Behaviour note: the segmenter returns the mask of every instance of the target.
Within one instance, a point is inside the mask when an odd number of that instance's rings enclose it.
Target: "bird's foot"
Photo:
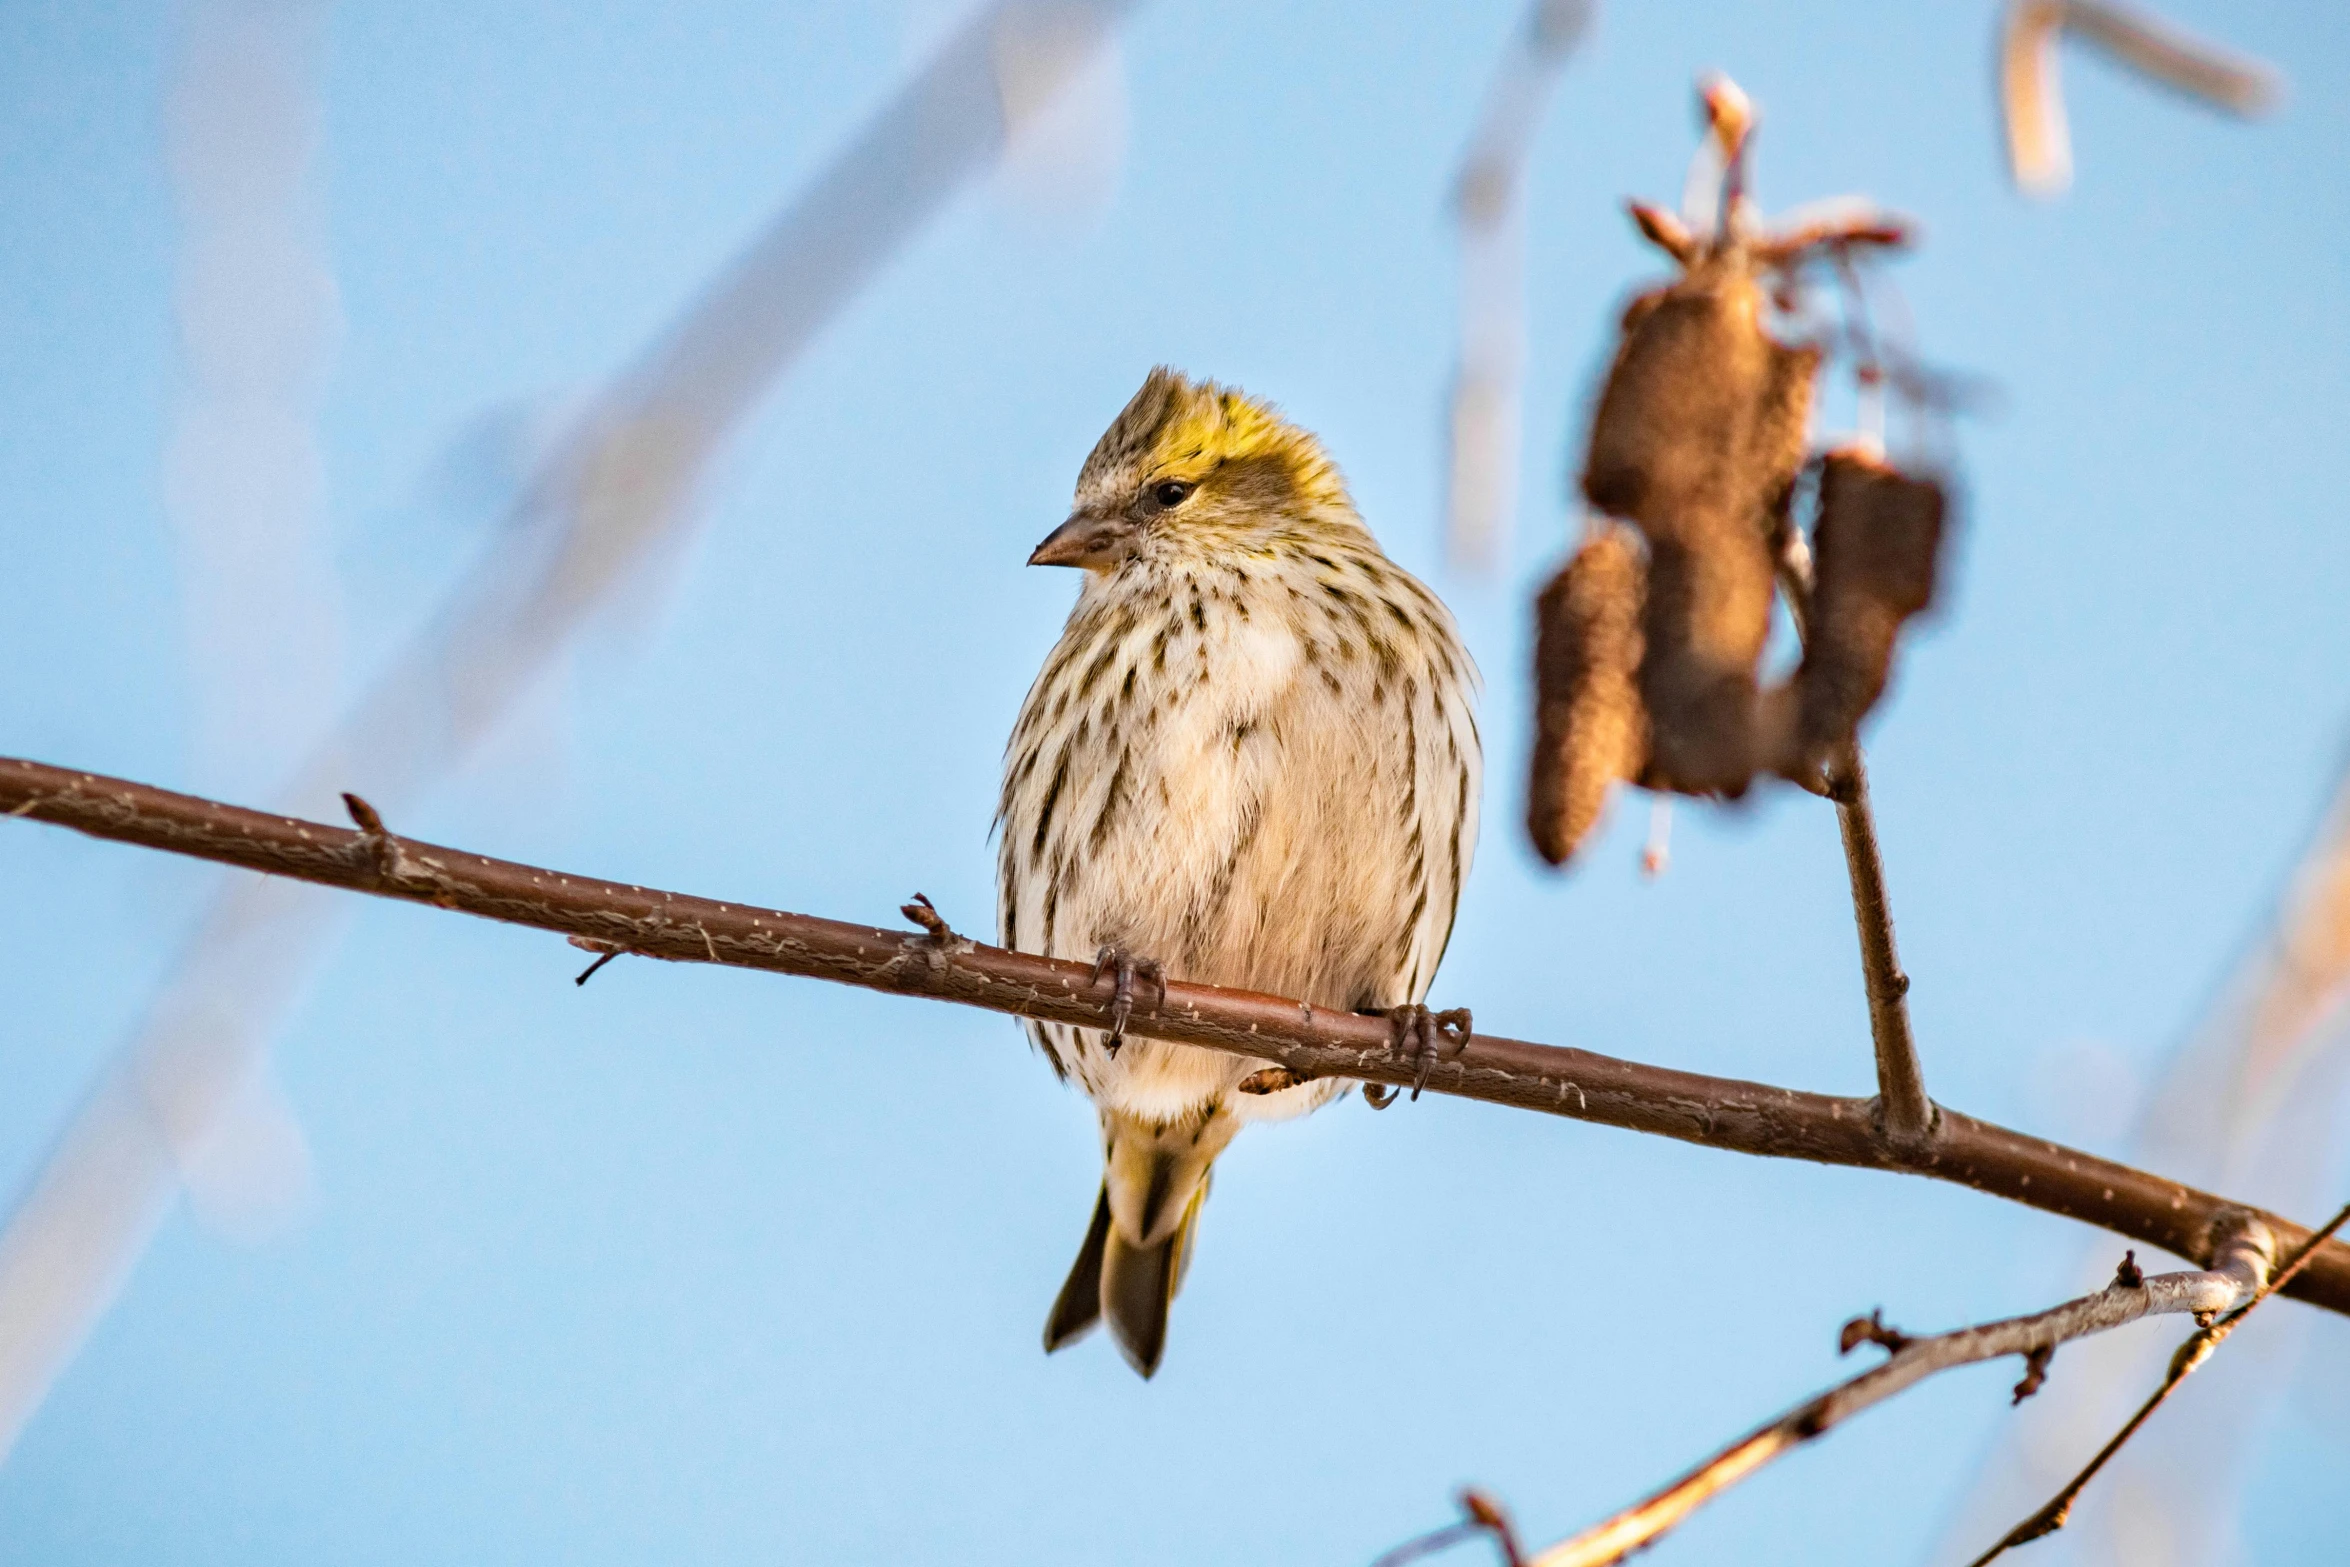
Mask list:
[[[1273,1094],[1315,1080],[1312,1074],[1299,1072],[1284,1066],[1272,1066],[1255,1071],[1242,1079],[1235,1085],[1238,1092],[1254,1095]]]
[[[1417,1100],[1437,1060],[1457,1058],[1466,1048],[1472,1036],[1472,1014],[1466,1007],[1434,1011],[1416,1002],[1382,1009],[1366,1009],[1365,1015],[1385,1017],[1390,1024],[1390,1052],[1416,1068],[1410,1098]],[[1373,1109],[1383,1109],[1395,1099],[1397,1090],[1380,1085],[1365,1084],[1364,1099]]]
[[[1114,1058],[1123,1043],[1125,1030],[1133,1009],[1135,983],[1138,977],[1149,981],[1156,988],[1157,1004],[1163,1005],[1166,997],[1166,982],[1163,965],[1155,959],[1138,957],[1119,944],[1104,944],[1098,951],[1091,979],[1098,985],[1105,973],[1113,975],[1113,986],[1109,1009],[1109,1027],[1104,1049]]]
[[[920,956],[933,973],[943,971],[952,955],[971,951],[974,944],[954,931],[925,894],[917,892],[912,901],[901,906],[901,914],[922,928],[923,935],[904,937],[898,956],[892,960],[893,969],[904,960]]]

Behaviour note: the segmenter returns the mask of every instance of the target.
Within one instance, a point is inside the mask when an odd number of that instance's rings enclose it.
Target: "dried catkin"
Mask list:
[[[1763,326],[1763,292],[1747,256],[1736,248],[1700,259],[1680,280],[1633,300],[1595,412],[1583,475],[1583,491],[1596,508],[1636,523],[1650,544],[1640,684],[1651,732],[1645,785],[1690,793],[1741,793],[1765,758],[1757,717],[1757,668],[1768,635],[1775,582],[1773,552],[1803,458],[1819,352],[1778,343]]]
[[[1810,422],[1814,391],[1823,355],[1817,346],[1788,347],[1772,341],[1771,374],[1758,405],[1747,448],[1747,474],[1761,507],[1760,521],[1774,558],[1790,525],[1794,490],[1810,453]]]
[[[1945,490],[1936,480],[1905,475],[1866,451],[1840,450],[1826,455],[1821,469],[1819,515],[1814,538],[1815,574],[1809,642],[1797,679],[1799,694],[1798,743],[1810,757],[1820,757],[1848,740],[1884,691],[1900,626],[1932,603],[1946,511]]]
[[[1640,772],[1646,747],[1646,722],[1636,681],[1642,650],[1643,564],[1638,543],[1627,528],[1610,525],[1590,539],[1544,589],[1537,602],[1536,682],[1537,720],[1528,803],[1528,827],[1538,851],[1553,866],[1565,863],[1602,813],[1615,784]]]
[[[1747,436],[1772,379],[1772,345],[1761,326],[1762,293],[1749,271],[1728,255],[1703,260],[1682,278],[1634,299],[1623,315],[1620,339],[1594,414],[1582,479],[1586,497],[1603,513],[1637,522],[1652,538],[1675,531],[1694,510],[1710,511],[1753,490],[1742,473]]]

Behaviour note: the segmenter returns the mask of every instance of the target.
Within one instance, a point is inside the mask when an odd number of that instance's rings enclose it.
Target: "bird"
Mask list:
[[[1263,400],[1161,366],[1153,369],[1083,462],[1070,515],[1035,548],[1028,563],[1082,569],[1078,599],[1024,701],[1007,745],[997,818],[999,939],[1004,948],[1084,961],[1116,977],[1102,1028],[1028,1020],[1034,1046],[1097,1106],[1105,1170],[1083,1245],[1045,1324],[1045,1350],[1059,1350],[1105,1319],[1127,1362],[1146,1379],[1156,1372],[1213,1164],[1243,1125],[1305,1115],[1352,1085],[1209,1049],[1123,1036],[1135,1006],[1172,979],[1254,990],[1387,1017],[1399,1052],[1420,1067],[1467,1044],[1467,1009],[1433,1013],[1423,1004],[1449,939],[1475,846],[1483,762],[1473,706],[1480,678],[1444,603],[1379,549],[1322,443]],[[1364,1088],[1375,1108],[1393,1094]]]

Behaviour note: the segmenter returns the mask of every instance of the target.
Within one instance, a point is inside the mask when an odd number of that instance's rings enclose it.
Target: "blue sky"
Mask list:
[[[1678,195],[1696,71],[1728,69],[1760,102],[1765,205],[1857,190],[1921,217],[1926,244],[1895,268],[1927,354],[1998,389],[1961,437],[1969,502],[1950,612],[1915,643],[1871,736],[1876,789],[1929,1087],[1946,1105],[2112,1150],[2127,1116],[2059,1084],[2084,1050],[2143,1075],[2176,1043],[2271,900],[2333,783],[2350,714],[2350,546],[2339,471],[2350,436],[2350,24],[2336,7],[2175,1],[2166,11],[2288,70],[2282,112],[2241,126],[2068,58],[2078,185],[2047,207],[2006,190],[1991,112],[1989,6],[1610,6],[1563,84],[1532,165],[1526,498],[1508,571],[1466,580],[1441,565],[1439,413],[1455,316],[1445,186],[1517,7],[1155,2],[1127,29],[1128,157],[1113,201],[1087,222],[1038,221],[984,188],[956,203],[828,330],[735,444],[691,548],[402,831],[588,873],[878,923],[917,888],[966,928],[990,923],[989,817],[1002,738],[1075,586],[1024,566],[1098,431],[1155,361],[1246,385],[1324,435],[1387,548],[1449,598],[1486,673],[1487,833],[1436,995],[1498,1032],[1829,1091],[1867,1092],[1870,1054],[1833,818],[1802,796],[1679,814],[1671,873],[1643,884],[1634,807],[1569,879],[1541,873],[1518,833],[1529,589],[1568,537],[1561,474],[1616,300],[1651,269],[1617,203]],[[764,976],[621,962],[579,991],[576,954],[551,938],[405,907],[366,906],[307,992],[278,1053],[316,1157],[315,1211],[288,1237],[242,1250],[178,1214],[0,1474],[0,1550],[45,1562],[1357,1561],[1444,1517],[1459,1482],[1494,1488],[1543,1539],[1599,1516],[1837,1374],[1834,1329],[1857,1310],[1928,1328],[2043,1304],[2080,1238],[2063,1222],[1918,1181],[1770,1163],[1441,1100],[1252,1132],[1225,1158],[1160,1377],[1140,1385],[1100,1342],[1046,1360],[1036,1336],[1093,1200],[1091,1121],[1001,1018]],[[343,322],[322,417],[326,506],[354,685],[485,542],[496,511],[450,473],[449,450],[503,411],[552,409],[620,366],[904,77],[938,18],[904,7],[612,4],[342,6],[328,20],[322,191]],[[161,155],[168,7],[21,3],[0,13],[1,752],[259,799],[273,770],[210,748],[159,476],[175,385],[174,218]],[[172,958],[210,873],[41,828],[0,831],[0,1185],[27,1175]],[[1916,1560],[2006,1405],[2003,1369],[1946,1378],[1736,1493],[1663,1548],[1658,1561]],[[2289,1408],[2265,1435],[2248,1538],[2263,1562],[2321,1561],[2348,1526],[2341,1404]]]

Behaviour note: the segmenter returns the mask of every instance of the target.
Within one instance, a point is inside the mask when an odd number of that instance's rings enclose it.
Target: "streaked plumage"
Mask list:
[[[1350,1010],[1420,1002],[1443,954],[1476,834],[1481,752],[1470,706],[1476,675],[1443,604],[1378,550],[1320,444],[1260,402],[1155,369],[1083,465],[1073,515],[1034,558],[1087,568],[1078,603],[1026,700],[1009,743],[999,817],[999,937],[1016,949],[1091,961],[1105,944],[1163,963],[1167,977],[1273,992]],[[1322,1079],[1261,1096],[1235,1089],[1261,1062],[1131,1037],[1113,1057],[1101,1031],[1030,1023],[1038,1048],[1100,1106],[1106,1175],[1092,1230],[1046,1332],[1055,1348],[1105,1314],[1136,1369],[1152,1372],[1211,1163],[1242,1123],[1297,1116],[1334,1098],[1346,1085]]]

